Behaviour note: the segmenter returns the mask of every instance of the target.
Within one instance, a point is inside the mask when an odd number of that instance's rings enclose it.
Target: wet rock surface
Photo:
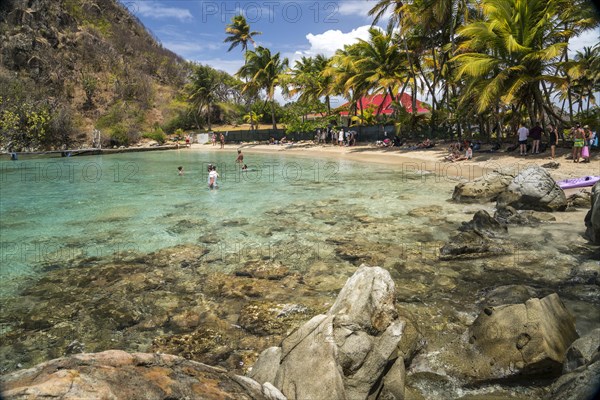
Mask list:
[[[227,398],[261,400],[271,400],[277,397],[263,394],[262,385],[240,384],[240,378],[222,369],[170,355],[160,354],[136,353],[131,354],[122,351],[112,350],[100,353],[82,354],[47,362],[30,369],[16,372],[0,378],[5,398],[10,399],[36,398],[95,399],[166,399],[185,398],[220,399]]]
[[[374,210],[336,208],[341,202],[292,205],[305,218],[290,217],[288,209],[273,207],[264,223],[230,225],[240,238],[267,239],[268,246],[250,244],[228,245],[212,229],[198,230],[198,244],[173,247],[149,255],[124,253],[117,259],[82,258],[67,264],[47,264],[41,279],[24,281],[18,301],[6,299],[0,308],[0,356],[9,362],[3,364],[3,374],[63,355],[118,349],[134,352],[164,352],[221,367],[240,374],[245,373],[263,350],[277,345],[316,315],[326,315],[344,284],[362,263],[378,264],[390,273],[396,288],[394,297],[399,320],[407,321],[397,348],[398,358],[385,365],[398,374],[383,380],[380,396],[396,396],[396,387],[404,381],[406,398],[422,399],[477,398],[484,393],[491,397],[543,399],[550,383],[548,379],[525,384],[518,378],[505,378],[502,384],[481,383],[474,389],[471,382],[458,379],[452,370],[435,358],[451,342],[460,340],[484,307],[504,305],[503,298],[522,305],[531,297],[541,298],[557,291],[571,312],[577,312],[577,328],[584,333],[597,326],[600,304],[597,261],[591,260],[594,248],[559,217],[553,224],[511,225],[507,234],[495,225],[464,224],[473,235],[488,234],[491,241],[509,241],[508,253],[483,252],[472,258],[440,257],[440,249],[451,235],[481,207],[455,205],[450,214],[445,206],[443,217],[437,207],[399,208],[392,218],[382,218]],[[309,232],[317,226],[330,232],[329,239],[321,242],[309,234],[299,235],[294,232]],[[356,367],[355,351],[348,351],[341,364],[349,371]],[[583,212],[575,210],[568,217],[583,220]],[[186,229],[192,225],[175,222],[172,227]],[[371,324],[367,334],[378,332]],[[364,348],[358,339],[355,349]],[[345,340],[354,341],[357,332]],[[405,373],[399,363],[402,354]]]
[[[452,238],[440,250],[441,257],[447,259],[455,257],[475,257],[488,256],[491,254],[505,254],[511,251],[511,247],[510,242],[506,239],[508,230],[506,226],[500,223],[488,214],[487,211],[481,210],[476,213],[471,221],[462,224],[459,228],[460,233]]]

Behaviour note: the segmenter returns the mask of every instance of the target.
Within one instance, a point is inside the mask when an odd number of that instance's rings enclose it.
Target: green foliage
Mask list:
[[[360,110],[356,116],[352,116],[351,120],[353,124],[362,125],[373,125],[377,123],[376,108],[372,105],[367,108],[361,111]]]
[[[251,126],[252,131],[257,126],[264,115],[262,114],[258,114],[254,111],[250,111],[249,113],[244,115],[243,118],[244,122],[249,123]]]
[[[45,101],[38,101],[28,98],[31,94],[19,83],[13,83],[1,82],[7,86],[4,86],[4,91],[7,96],[0,96],[0,145],[16,150],[27,148],[49,147],[55,143],[66,144],[73,129],[69,113],[65,113],[63,109],[56,105],[49,104]],[[57,124],[57,120],[61,122],[64,126]]]
[[[150,132],[146,133],[142,135],[145,139],[146,138],[152,139],[156,141],[160,144],[164,144],[167,138],[165,133],[164,132],[161,128],[157,128]],[[183,135],[183,130],[179,130],[177,131],[181,131],[181,135]]]
[[[324,110],[324,105],[317,101],[310,104],[302,102],[289,103],[284,106],[284,115],[282,120],[286,125],[286,132],[288,133],[299,132],[297,133],[311,132],[326,125],[325,118],[309,119],[305,116],[312,113],[315,109],[319,111]]]

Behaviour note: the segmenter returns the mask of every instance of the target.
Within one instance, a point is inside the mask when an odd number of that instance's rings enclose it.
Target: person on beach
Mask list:
[[[185,141],[186,147],[189,147],[190,145],[190,135],[186,135]]]
[[[184,171],[182,166],[180,166],[176,169],[178,169],[178,174],[179,176],[183,176],[184,175]]]
[[[344,128],[341,128],[339,132],[338,133],[338,142],[339,146],[343,146],[344,142]]]
[[[549,132],[551,151],[551,157],[553,161],[555,158],[555,150],[558,143],[559,138],[558,131],[557,127],[552,124],[549,124]]]
[[[213,132],[212,137],[212,145],[215,146],[216,146],[216,144],[217,138],[216,133]]]
[[[220,136],[220,148],[223,149],[224,147],[225,141],[225,137],[223,133],[221,133]]]
[[[573,163],[579,163],[579,162],[584,144],[585,138],[585,133],[581,128],[578,122],[575,127],[571,131],[574,140],[572,153]]]
[[[529,130],[526,128],[524,123],[521,123],[521,125],[517,133],[518,133],[520,152],[520,156],[527,155],[527,139],[529,135]]]
[[[217,180],[218,176],[219,176],[216,170],[216,166],[211,166],[210,173],[209,171],[208,178],[208,186],[210,190],[214,189],[218,187]]]
[[[532,147],[532,154],[539,154],[539,150],[541,138],[542,136],[543,130],[541,127],[539,122],[536,122],[534,127],[530,130],[529,135],[532,139],[533,140]]]
[[[241,150],[239,148],[237,151],[238,155],[235,162],[241,164],[243,164],[243,161],[244,157]]]

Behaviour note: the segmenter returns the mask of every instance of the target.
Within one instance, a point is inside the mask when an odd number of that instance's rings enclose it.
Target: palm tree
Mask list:
[[[343,49],[338,49],[327,65],[322,74],[332,79],[332,86],[331,93],[344,96],[350,103],[350,108],[349,112],[356,115],[357,109],[357,103],[360,98],[368,93],[369,88],[365,81],[358,81],[355,77],[359,72],[355,62],[360,58],[360,53],[356,44],[352,45],[345,45]]]
[[[187,87],[190,102],[194,105],[196,110],[195,117],[202,114],[204,112],[206,113],[208,129],[211,130],[211,116],[213,104],[218,100],[217,94],[220,83],[218,78],[217,71],[208,66],[202,65],[193,65],[193,71],[190,78],[190,82]]]
[[[237,72],[237,76],[247,79],[247,81],[243,88],[243,92],[251,91],[256,89],[265,90],[267,99],[271,104],[271,109],[273,129],[277,129],[275,117],[275,107],[274,96],[275,88],[280,85],[281,78],[288,65],[288,58],[280,59],[280,52],[272,55],[269,49],[259,46],[253,51],[247,51],[245,59],[246,61],[243,67]]]
[[[398,87],[403,81],[404,83],[401,93],[403,93],[407,83],[409,82],[408,71],[406,67],[405,58],[397,45],[393,40],[391,32],[385,33],[374,27],[369,30],[370,37],[368,41],[361,40],[355,45],[360,55],[354,63],[358,73],[351,78],[349,84],[358,83],[359,85],[363,83],[367,85],[370,91],[381,92],[385,94],[389,94],[392,100],[395,98],[394,92],[398,93]]]
[[[584,100],[587,103],[587,111],[589,111],[590,105],[596,104],[594,93],[600,91],[600,44],[597,44],[593,47],[584,47],[582,51],[577,51],[573,61],[566,64],[568,67],[567,72],[571,79],[573,92],[578,96],[579,112],[582,112]]]
[[[457,47],[458,54],[453,59],[457,64],[457,79],[465,79],[467,88],[464,100],[469,101],[474,98],[479,113],[494,109],[498,105],[511,105],[517,108],[525,107],[532,121],[540,118],[545,111],[554,115],[554,109],[542,97],[541,82],[550,82],[560,85],[565,83],[564,77],[550,74],[556,66],[567,45],[562,39],[559,31],[552,30],[557,21],[547,16],[558,15],[560,0],[483,0],[484,19],[460,28],[458,33],[466,40]]]
[[[243,15],[237,15],[231,18],[231,23],[227,25],[225,30],[230,36],[224,39],[224,43],[231,43],[231,44],[227,51],[229,52],[240,44],[242,47],[242,51],[246,54],[248,46],[248,42],[252,43],[255,47],[255,42],[252,36],[260,35],[262,32],[250,31],[250,27]]]
[[[322,73],[327,67],[329,60],[325,55],[320,54],[314,57],[303,57],[295,63],[294,68],[289,71],[288,78],[286,84],[289,95],[299,94],[298,101],[307,104],[319,102],[322,97],[325,97],[325,102],[328,114],[331,113],[330,95],[332,94],[333,86],[333,77]]]

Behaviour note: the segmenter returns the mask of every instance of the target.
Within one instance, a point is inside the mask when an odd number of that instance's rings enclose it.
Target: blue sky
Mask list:
[[[315,55],[321,53],[329,56],[345,44],[354,42],[358,37],[366,39],[368,28],[372,20],[366,13],[376,2],[372,0],[318,1],[314,0],[304,1],[210,1],[188,0],[121,0],[125,5],[154,33],[165,47],[187,59],[207,64],[233,74],[243,65],[243,54],[239,46],[228,53],[229,44],[222,41],[226,38],[225,28],[233,16],[240,13],[244,14],[253,31],[263,32],[255,37],[257,44],[267,47],[274,53],[279,52],[290,60],[292,65],[302,55]]]
[[[227,53],[229,44],[222,41],[226,38],[225,28],[233,16],[241,13],[245,16],[253,31],[259,31],[263,34],[255,36],[256,44],[267,47],[274,53],[279,52],[290,60],[290,66],[303,55],[315,55],[320,53],[330,57],[338,49],[361,38],[367,39],[372,18],[367,15],[369,9],[375,4],[377,0],[345,0],[341,1],[315,0],[278,1],[272,0],[244,1],[157,0],[119,0],[145,24],[164,46],[188,60],[202,63],[233,74],[243,65],[243,54],[240,46]],[[600,29],[586,33],[571,42],[570,51],[580,50],[584,46],[592,46],[599,41]],[[278,100],[283,100],[279,93]]]

